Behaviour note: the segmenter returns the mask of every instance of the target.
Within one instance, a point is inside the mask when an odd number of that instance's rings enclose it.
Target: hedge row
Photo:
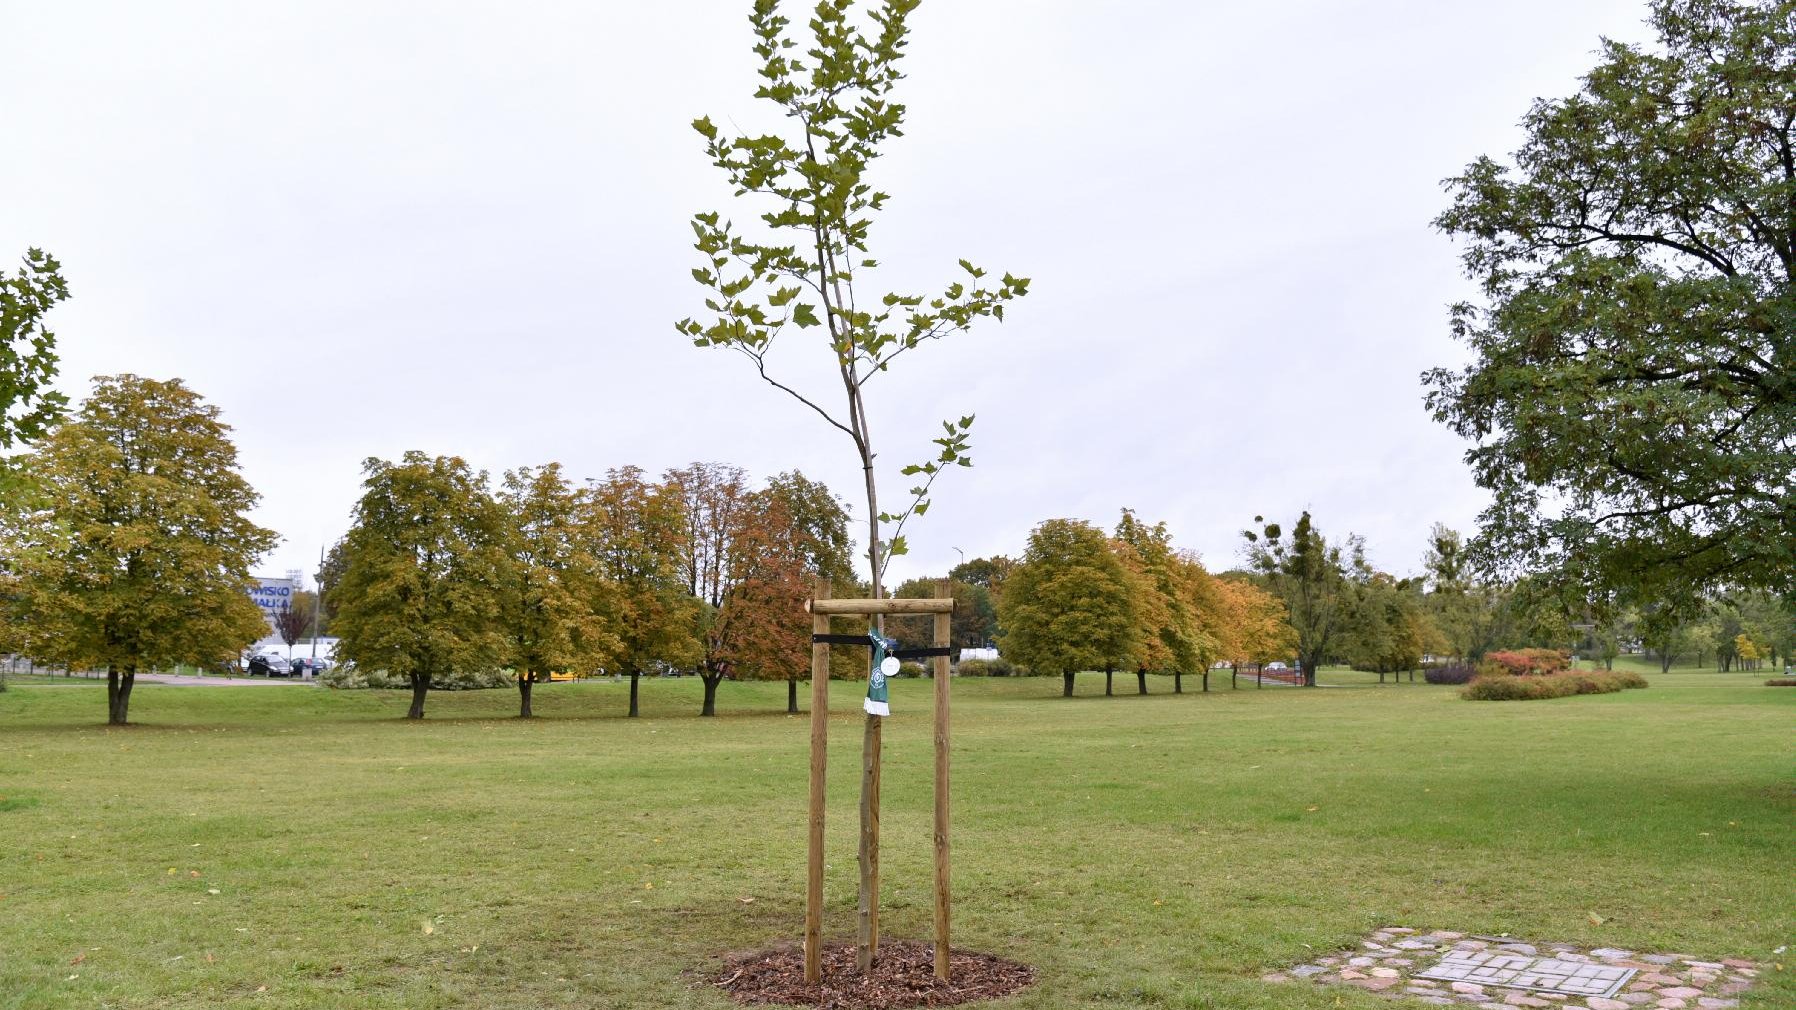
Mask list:
[[[1449,663],[1424,668],[1424,678],[1429,684],[1452,685],[1463,685],[1468,683],[1479,673],[1475,667],[1467,663]]]
[[[359,689],[402,689],[410,687],[409,679],[403,676],[390,674],[383,670],[364,671],[352,666],[337,666],[319,675],[319,682],[327,688],[344,690]],[[444,691],[485,689],[507,687],[515,685],[515,675],[506,669],[474,672],[462,672],[432,677],[431,690]]]
[[[1517,700],[1536,700],[1586,694],[1601,694],[1648,687],[1645,677],[1629,672],[1569,672],[1542,676],[1516,676],[1504,675],[1476,677],[1461,690],[1462,697],[1472,700],[1504,701]]]

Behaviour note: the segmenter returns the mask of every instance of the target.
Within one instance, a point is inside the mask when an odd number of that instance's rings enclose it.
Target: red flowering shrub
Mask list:
[[[1488,653],[1480,665],[1480,674],[1488,676],[1504,675],[1519,676],[1534,676],[1549,675],[1567,671],[1570,667],[1570,654],[1562,650],[1530,648],[1518,650],[1499,651]]]

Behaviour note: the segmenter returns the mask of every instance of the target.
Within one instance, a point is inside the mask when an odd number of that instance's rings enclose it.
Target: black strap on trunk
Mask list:
[[[871,647],[872,641],[865,635],[812,634],[811,641],[815,644],[846,645]],[[930,647],[926,648],[900,649],[887,653],[901,660],[952,656],[952,647]]]
[[[937,647],[933,648],[903,649],[888,653],[902,660],[941,657],[949,657],[953,654],[951,647]]]

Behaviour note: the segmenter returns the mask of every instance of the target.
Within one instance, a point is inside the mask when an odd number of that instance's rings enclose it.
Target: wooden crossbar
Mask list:
[[[881,599],[814,599],[806,602],[806,611],[814,615],[860,616],[900,614],[928,614],[953,613],[955,602],[951,599],[905,599],[885,598]]]

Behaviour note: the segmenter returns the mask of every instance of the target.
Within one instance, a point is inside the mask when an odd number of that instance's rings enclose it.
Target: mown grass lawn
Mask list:
[[[795,939],[802,920],[806,719],[784,715],[784,685],[724,684],[719,719],[699,719],[695,680],[646,682],[644,719],[621,719],[627,687],[602,683],[540,687],[535,721],[511,720],[516,696],[504,691],[433,695],[424,723],[405,723],[399,693],[139,686],[129,728],[105,729],[102,687],[18,685],[0,697],[0,1007],[727,1007],[696,975],[717,953]],[[1390,923],[1761,961],[1793,937],[1791,764],[1796,690],[1758,687],[1765,675],[1656,675],[1649,691],[1528,703],[1464,703],[1450,687],[1369,685],[1363,675],[1333,675],[1331,689],[1228,690],[1224,675],[1207,695],[1152,678],[1153,695],[1101,698],[1102,676],[1082,678],[1080,699],[1060,700],[1058,679],[955,682],[955,942],[1038,965],[1040,984],[1008,1004],[1018,1007],[1371,1008],[1390,1004],[1357,991],[1262,983],[1258,977]],[[885,935],[927,938],[930,902],[928,683],[897,682],[885,738]],[[827,931],[851,935],[860,684],[834,690]],[[1771,971],[1748,1007],[1796,1006],[1792,972]]]

